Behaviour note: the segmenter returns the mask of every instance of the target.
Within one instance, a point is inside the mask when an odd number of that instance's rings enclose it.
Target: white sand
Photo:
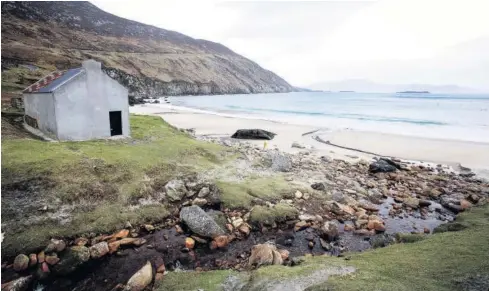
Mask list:
[[[390,134],[381,133],[346,130],[328,132],[322,131],[309,135],[303,136],[304,133],[320,129],[309,126],[286,124],[267,120],[239,118],[224,114],[216,114],[200,110],[163,104],[147,104],[131,107],[131,113],[159,115],[171,124],[179,128],[194,128],[197,135],[222,136],[231,136],[237,129],[258,128],[273,132],[278,135],[272,140],[267,142],[269,147],[276,147],[283,151],[296,152],[302,150],[290,147],[294,141],[313,147],[312,152],[319,155],[327,155],[333,158],[352,160],[359,158],[371,159],[371,155],[341,148],[316,141],[312,138],[317,135],[323,140],[337,145],[375,153],[379,155],[396,157],[402,159],[444,164],[454,166],[459,163],[466,167],[472,168],[476,173],[484,177],[489,177],[489,143],[481,143],[465,141],[434,139]],[[263,146],[264,141],[251,141],[258,145]]]

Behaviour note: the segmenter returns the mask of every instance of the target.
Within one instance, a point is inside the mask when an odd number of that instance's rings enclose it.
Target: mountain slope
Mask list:
[[[2,91],[20,89],[30,84],[41,72],[78,66],[83,59],[92,58],[102,62],[107,73],[128,87],[134,95],[143,97],[167,95],[284,92],[292,91],[293,87],[272,72],[262,68],[257,64],[235,53],[223,45],[209,41],[194,39],[179,33],[121,18],[105,12],[88,2],[2,2]]]

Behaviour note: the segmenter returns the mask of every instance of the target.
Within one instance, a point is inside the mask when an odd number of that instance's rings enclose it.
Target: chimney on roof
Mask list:
[[[91,59],[90,59],[82,62],[82,67],[88,72],[101,71],[101,63]]]

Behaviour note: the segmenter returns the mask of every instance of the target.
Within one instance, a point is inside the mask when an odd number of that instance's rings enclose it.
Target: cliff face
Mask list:
[[[205,40],[194,39],[179,33],[121,18],[105,12],[88,2],[2,2],[2,74],[9,83],[2,82],[2,88],[20,88],[29,85],[34,71],[48,71],[54,69],[64,69],[80,65],[83,59],[91,58],[102,62],[105,70],[110,76],[129,88],[134,95],[144,97],[152,97],[166,95],[290,92],[294,89],[287,82],[272,72],[264,69],[257,64],[235,53],[223,45]],[[27,77],[20,76],[25,70]]]

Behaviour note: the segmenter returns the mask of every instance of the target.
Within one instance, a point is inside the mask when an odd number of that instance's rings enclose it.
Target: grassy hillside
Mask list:
[[[151,203],[141,206],[138,199],[159,200],[155,196],[167,181],[176,176],[187,175],[218,164],[226,156],[226,151],[218,145],[196,141],[166,123],[159,117],[139,116],[130,116],[132,139],[116,140],[103,140],[80,142],[48,142],[16,136],[2,135],[2,230],[5,234],[5,239],[2,245],[2,255],[9,255],[24,249],[38,246],[51,237],[68,236],[89,232],[107,232],[124,225],[127,221],[134,223],[160,221],[168,215],[168,206],[163,203]],[[45,206],[49,208],[45,211],[41,209]]]

